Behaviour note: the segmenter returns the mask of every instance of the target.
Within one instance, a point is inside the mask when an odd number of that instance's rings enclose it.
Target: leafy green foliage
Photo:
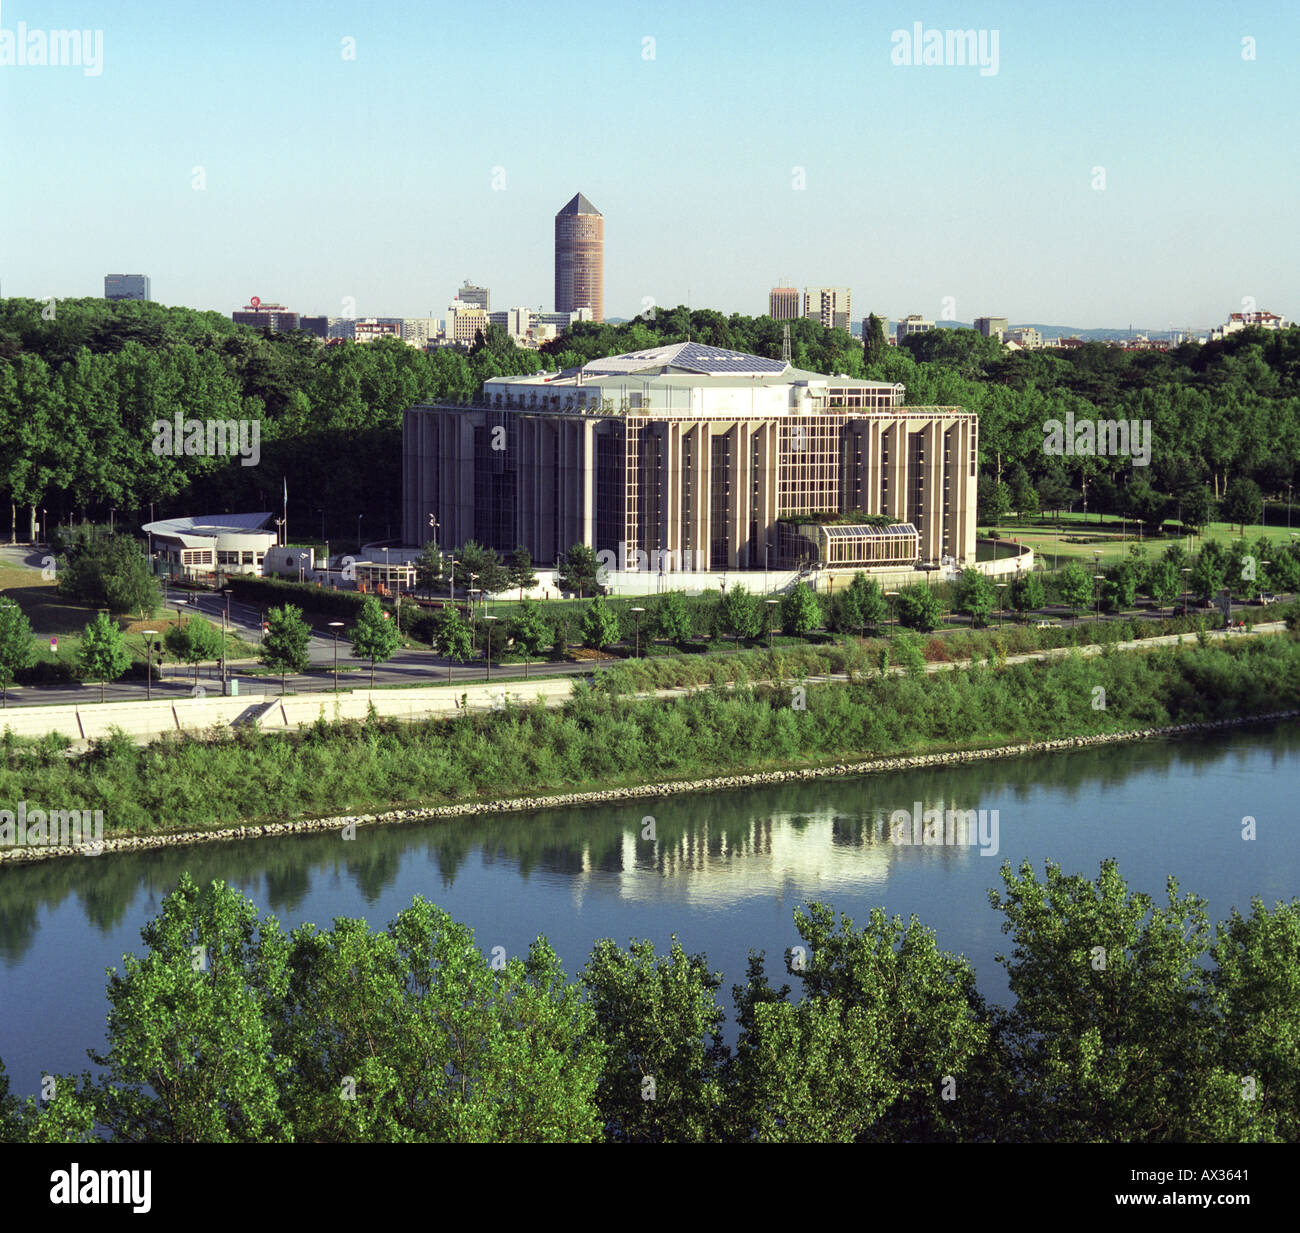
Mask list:
[[[30,623],[22,610],[16,603],[0,599],[0,694],[7,706],[7,691],[14,681],[17,672],[30,666],[35,661],[35,651]]]
[[[455,555],[454,581],[457,588],[467,595],[472,586],[488,594],[499,593],[512,583],[511,575],[503,564],[496,550],[479,544],[473,539],[460,546]]]
[[[1024,614],[1041,609],[1045,602],[1045,590],[1042,579],[1035,573],[1031,571],[1018,573],[1011,582],[1009,592],[1011,606],[1019,613]]]
[[[401,640],[391,616],[375,597],[371,596],[366,599],[358,616],[355,627],[350,631],[351,652],[354,657],[369,660],[371,668],[371,685],[373,689],[376,662],[387,662],[397,650]]]
[[[1071,561],[1061,570],[1056,579],[1057,589],[1062,603],[1072,610],[1075,614],[1090,607],[1093,603],[1095,592],[1095,582],[1078,562]]]
[[[527,549],[521,545],[513,551],[508,567],[508,573],[511,585],[520,589],[520,599],[523,600],[523,591],[537,585],[537,576],[534,570],[531,556]]]
[[[104,697],[104,686],[107,681],[119,679],[131,662],[118,624],[105,613],[98,613],[84,629],[78,652],[78,665],[82,675],[88,679],[100,681],[102,702]]]
[[[685,596],[682,592],[671,591],[660,596],[653,606],[650,615],[653,628],[658,635],[680,645],[684,644],[690,639],[692,632],[692,623]]]
[[[85,526],[78,535],[67,537],[65,552],[57,567],[58,588],[61,594],[86,607],[102,607],[118,613],[137,613],[144,617],[153,616],[162,601],[158,580],[152,576],[140,543],[128,535],[110,534],[106,528]]]
[[[519,604],[509,622],[509,635],[530,657],[538,657],[552,636],[551,626],[538,603],[530,600],[524,600]]]
[[[752,637],[759,632],[759,615],[757,598],[740,583],[734,583],[731,587],[723,593],[720,606],[720,617],[723,629],[734,637],[737,642],[742,638]]]
[[[289,672],[299,673],[305,669],[309,661],[310,630],[303,618],[301,610],[290,604],[268,610],[266,623],[268,627],[263,637],[259,660],[271,670],[280,672],[282,679],[282,694],[285,688],[285,679]]]
[[[782,596],[780,608],[781,625],[784,633],[801,637],[819,626],[822,620],[821,607],[816,595],[807,584],[801,582]]]
[[[718,1137],[723,1092],[720,1068],[727,1056],[719,1031],[725,1017],[715,998],[722,978],[709,970],[702,956],[687,956],[674,936],[668,957],[658,957],[650,941],[633,942],[626,952],[607,939],[597,943],[582,977],[595,1017],[595,1027],[608,1053],[596,1096],[607,1138],[615,1142],[704,1142]]]
[[[418,895],[384,930],[347,918],[285,932],[234,887],[182,877],[141,935],[146,950],[109,975],[108,1047],[89,1054],[102,1073],[58,1078],[51,1102],[16,1099],[0,1064],[0,1142],[614,1142],[1294,1142],[1300,1133],[1300,899],[1233,913],[1210,940],[1204,901],[1169,879],[1165,904],[1131,891],[1109,859],[1092,882],[1048,862],[1041,881],[1030,863],[1002,866],[1003,891],[989,894],[1013,946],[1003,963],[1012,1000],[1006,1008],[984,1002],[968,958],[939,949],[933,930],[875,908],[861,926],[815,901],[793,912],[800,943],[785,954],[786,985],[769,984],[763,955],[751,953],[745,981],[732,989],[738,1040],[726,1048],[719,974],[673,939],[662,956],[649,941],[597,942],[575,983],[542,936],[521,957],[479,950],[473,932]]]
[[[176,661],[194,665],[194,680],[197,685],[199,664],[219,658],[222,651],[222,635],[210,622],[197,617],[170,626],[164,634],[163,643],[166,650]]]
[[[556,574],[557,584],[562,591],[576,595],[599,595],[602,589],[599,582],[597,557],[593,549],[580,543],[571,546],[565,555]]]
[[[942,620],[943,610],[941,601],[932,588],[926,584],[914,584],[900,589],[896,600],[899,623],[905,627],[920,632],[930,632],[937,629]]]
[[[972,567],[962,571],[957,580],[954,599],[954,610],[970,615],[974,627],[985,626],[996,602],[997,594],[987,574]]]
[[[619,635],[619,627],[617,618],[603,598],[598,597],[584,609],[581,625],[581,632],[584,645],[592,649],[602,650],[618,641]]]

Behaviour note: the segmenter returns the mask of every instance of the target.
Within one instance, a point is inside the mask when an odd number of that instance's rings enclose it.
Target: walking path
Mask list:
[[[57,731],[71,739],[75,751],[118,728],[141,745],[168,733],[216,734],[256,722],[263,731],[293,731],[321,720],[364,719],[373,707],[378,716],[413,721],[453,714],[461,710],[483,710],[536,703],[558,707],[571,695],[573,683],[569,678],[542,678],[501,684],[481,682],[382,690],[354,689],[332,694],[280,695],[256,694],[238,697],[206,696],[109,703],[83,703],[25,707],[0,713],[0,728],[29,739]],[[1007,664],[1049,660],[1078,652],[1084,656],[1101,655],[1106,649],[1104,645],[1092,644],[1077,648],[1067,647],[1007,656]],[[1110,644],[1119,652],[1195,642],[1196,634],[1174,634]],[[1257,623],[1251,632],[1215,631],[1206,635],[1212,639],[1275,635],[1285,632],[1285,622]],[[664,698],[687,695],[709,686],[659,688],[646,694]],[[969,667],[970,659],[925,665],[929,673]],[[848,680],[845,674],[817,674],[802,679],[803,684]],[[889,671],[902,674],[908,669],[895,665]]]

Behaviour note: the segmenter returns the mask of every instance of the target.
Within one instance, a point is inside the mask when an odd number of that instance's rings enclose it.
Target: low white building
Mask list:
[[[166,519],[144,524],[142,529],[150,536],[151,550],[171,577],[205,579],[217,573],[262,575],[265,557],[277,543],[278,533],[275,529],[263,529],[273,516],[270,512],[247,514],[224,514]]]
[[[1227,336],[1249,327],[1256,327],[1271,330],[1285,329],[1288,323],[1283,317],[1270,311],[1260,310],[1248,312],[1231,313],[1229,319],[1224,325],[1212,328],[1209,336],[1211,341],[1220,341]]]

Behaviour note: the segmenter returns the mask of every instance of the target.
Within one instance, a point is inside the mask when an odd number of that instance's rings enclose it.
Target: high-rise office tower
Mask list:
[[[769,297],[769,316],[776,320],[793,320],[799,318],[799,292],[797,287],[775,287],[770,290]]]
[[[151,301],[151,291],[150,278],[144,275],[110,274],[104,278],[104,298],[111,301],[125,300],[142,301]]]
[[[490,288],[477,286],[466,281],[457,294],[456,298],[463,306],[482,309],[485,313],[490,310]]]
[[[590,308],[594,322],[603,322],[603,216],[586,197],[579,192],[555,215],[555,311],[564,313],[585,307]]]
[[[828,288],[807,288],[804,297],[804,316],[819,321],[826,328],[850,329],[850,311],[851,293],[848,287],[830,287]]]

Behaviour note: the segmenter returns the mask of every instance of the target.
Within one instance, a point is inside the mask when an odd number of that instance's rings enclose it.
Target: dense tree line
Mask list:
[[[1005,508],[1032,513],[1081,505],[1086,492],[1088,511],[1131,515],[1153,524],[1183,516],[1201,526],[1235,480],[1251,480],[1269,497],[1283,499],[1300,463],[1300,326],[1277,332],[1251,328],[1204,346],[1186,342],[1170,351],[1130,351],[1096,342],[1070,349],[1010,352],[971,329],[942,329],[910,336],[900,347],[873,345],[869,363],[861,340],[806,319],[787,323],[680,307],[622,325],[581,324],[542,350],[562,367],[605,355],[686,338],[775,358],[781,356],[783,325],[790,324],[793,364],[814,371],[904,383],[909,405],[956,405],[980,415],[981,493],[1007,485]],[[1150,466],[1136,468],[1131,457],[1057,456],[1044,453],[1045,423],[1071,415],[1075,422],[1118,419],[1151,422]]]
[[[764,954],[751,952],[745,981],[732,987],[735,1045],[725,1044],[720,975],[673,940],[665,954],[646,941],[598,941],[574,983],[543,936],[521,957],[480,949],[472,932],[420,896],[383,930],[351,918],[287,931],[224,881],[201,887],[186,873],[141,934],[147,950],[109,975],[108,1048],[89,1054],[102,1073],[57,1076],[40,1101],[14,1098],[0,1066],[0,1142],[431,1142],[1295,1142],[1300,1136],[1300,1010],[1292,994],[1300,973],[1300,899],[1234,912],[1211,933],[1205,901],[1169,879],[1165,901],[1132,891],[1109,859],[1094,881],[1056,867],[1002,866],[1003,889],[989,893],[1011,945],[997,960],[1007,969],[1009,1006],[986,1002],[968,957],[941,950],[928,927],[874,910],[861,926],[817,902],[795,910],[798,944],[783,957],[787,983],[772,985]]]
[[[989,520],[1008,509],[1031,513],[1087,504],[1088,510],[1128,514],[1154,525],[1176,517],[1196,526],[1217,512],[1213,504],[1234,494],[1225,518],[1253,512],[1249,483],[1267,498],[1284,499],[1300,461],[1300,327],[1277,332],[1248,329],[1208,345],[1185,344],[1170,351],[1128,351],[1094,342],[1074,349],[1010,353],[971,330],[944,329],[910,337],[900,348],[871,345],[807,319],[788,322],[677,307],[623,324],[582,324],[536,353],[519,349],[495,326],[467,352],[450,347],[427,353],[390,340],[327,347],[305,333],[277,335],[236,325],[221,315],[153,304],[0,299],[0,490],[27,512],[25,532],[43,507],[50,523],[84,512],[217,512],[237,508],[278,509],[287,478],[292,527],[341,537],[362,517],[365,533],[398,532],[401,412],[420,400],[470,401],[490,376],[574,366],[599,356],[687,339],[779,358],[786,323],[796,367],[906,384],[910,404],[959,405],[979,415],[982,508]],[[1137,467],[1131,458],[1045,453],[1045,424],[1072,414],[1076,422],[1119,419],[1151,422],[1151,465]],[[260,465],[243,467],[238,458],[154,453],[154,421],[171,421],[185,419],[259,422]]]
[[[279,508],[287,480],[291,517],[300,534],[319,533],[324,513],[326,535],[354,530],[359,513],[368,532],[382,536],[390,523],[399,532],[401,416],[407,406],[432,399],[469,400],[490,376],[536,371],[540,358],[495,336],[471,353],[451,348],[428,353],[395,341],[327,346],[307,333],[277,334],[237,325],[219,314],[144,303],[112,303],[97,299],[63,300],[51,307],[34,300],[0,299],[0,490],[18,510],[19,534],[30,538],[38,509],[45,508],[49,526],[85,512],[154,515]],[[155,422],[186,420],[258,423],[260,455],[256,466],[242,466],[239,456],[155,452]]]

